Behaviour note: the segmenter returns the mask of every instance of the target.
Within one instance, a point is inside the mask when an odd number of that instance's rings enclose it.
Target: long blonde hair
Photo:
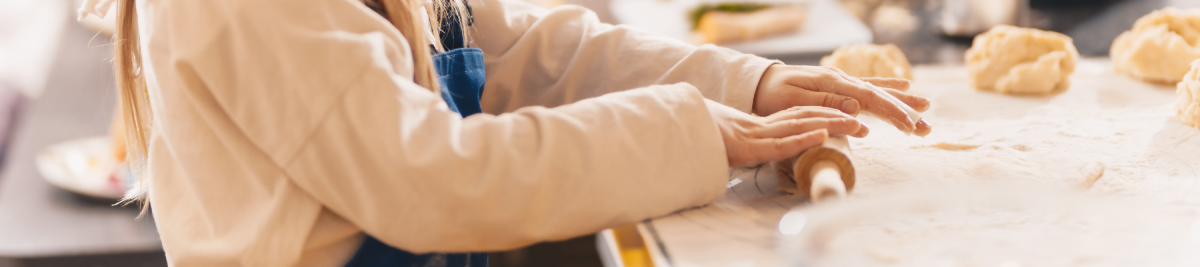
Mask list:
[[[141,202],[144,214],[149,203],[145,198],[150,187],[149,178],[144,170],[151,130],[151,122],[152,110],[148,99],[141,54],[136,5],[135,0],[117,0],[116,29],[114,37],[114,58],[113,62],[119,106],[123,119],[128,162],[132,169],[136,180],[135,187],[128,192],[120,203]],[[413,82],[438,93],[439,83],[436,72],[433,68],[430,45],[437,40],[431,40],[422,33],[424,24],[419,22],[419,0],[379,0],[385,11],[386,17],[392,24],[408,40],[414,62]],[[454,0],[446,1],[434,0],[433,11],[428,25],[439,25],[442,18],[457,19],[466,47],[467,37],[466,31],[468,14],[463,0]],[[435,38],[440,38],[440,31],[433,31]]]

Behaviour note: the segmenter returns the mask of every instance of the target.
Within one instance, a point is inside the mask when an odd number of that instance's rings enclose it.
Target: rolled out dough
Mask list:
[[[1175,106],[1178,118],[1185,124],[1195,127],[1200,128],[1200,59],[1191,63],[1191,70],[1184,76],[1183,80],[1177,84],[1177,100]]]
[[[1189,70],[1189,64],[1200,56],[1200,9],[1181,10],[1173,8],[1168,8],[1148,14],[1137,20],[1132,29],[1121,34],[1114,40],[1110,53],[1116,71],[1145,81],[1169,84],[1179,82]]]
[[[971,85],[979,90],[987,90],[1012,94],[1045,94],[1065,91],[1070,85],[1068,76],[1074,72],[1079,55],[1070,37],[1060,33],[1002,25],[993,28],[975,38],[971,47],[966,53],[966,60]]]
[[[880,45],[870,44],[856,44],[839,48],[830,55],[821,58],[820,65],[838,68],[852,76],[859,77],[878,77],[912,79],[912,67],[903,52],[893,44]]]

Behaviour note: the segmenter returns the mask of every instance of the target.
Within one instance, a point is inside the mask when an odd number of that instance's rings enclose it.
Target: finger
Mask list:
[[[919,112],[924,112],[928,110],[931,106],[931,102],[926,98],[903,92],[899,90],[893,89],[889,89],[885,88],[885,91],[894,96],[915,110]]]
[[[853,118],[853,117],[839,110],[826,107],[804,106],[797,106],[771,115],[766,118],[766,122],[770,123],[771,122],[782,121],[794,119],[813,118]]]
[[[852,115],[857,115],[861,110],[861,104],[852,97],[828,92],[821,92],[803,89],[799,89],[794,92],[796,99],[795,105],[800,106],[816,106],[836,109],[844,113]]]
[[[791,136],[798,135],[818,130],[825,129],[830,135],[853,135],[858,133],[862,125],[857,119],[849,118],[803,118],[780,121],[769,124],[759,130],[752,133],[754,137],[763,138],[785,138]]]
[[[823,74],[816,79],[816,83],[807,83],[812,78],[798,77],[786,81],[790,84],[814,91],[835,94],[852,98],[858,102],[860,111],[867,111],[888,122],[902,131],[912,133],[915,128],[915,122],[908,118],[908,114],[902,109],[885,98],[886,91],[880,92],[870,89],[874,85],[848,75],[836,68],[825,68]],[[806,82],[811,88],[803,87]]]
[[[899,91],[906,92],[910,89],[911,81],[906,79],[894,78],[872,77],[868,77],[866,78],[858,78],[861,80],[872,84],[881,87],[894,89]]]
[[[825,142],[829,135],[826,130],[823,129],[802,134],[791,136],[784,138],[758,139],[751,141],[750,146],[755,154],[753,162],[749,162],[751,165],[760,163],[780,160],[797,155],[805,150],[819,145]]]
[[[827,118],[836,119],[841,118],[854,120],[861,127],[855,132],[848,132],[844,134],[861,138],[866,136],[869,132],[867,125],[853,117],[838,110],[824,107],[813,107],[809,106],[799,107],[790,108],[786,110],[778,112],[766,118],[766,123],[786,122],[797,119],[818,118]],[[833,133],[836,134],[841,134],[843,133]],[[779,137],[777,136],[769,136],[772,137]]]
[[[927,135],[932,131],[932,127],[931,126],[928,122],[923,119],[919,120],[916,124],[916,129],[913,133],[917,135],[923,137]]]
[[[859,101],[862,110],[872,113],[888,122],[902,131],[912,133],[915,129],[915,122],[911,120],[903,109],[885,98],[886,96],[868,87],[875,86],[865,82],[856,78],[849,76],[842,72],[838,71],[840,75],[838,78],[839,82],[830,83],[832,88],[826,88],[843,92],[842,94],[852,97]],[[885,88],[883,93],[887,93]]]
[[[844,134],[846,135],[858,138],[862,138],[867,136],[869,133],[869,129],[867,125],[863,123],[860,122],[860,126],[856,132]]]

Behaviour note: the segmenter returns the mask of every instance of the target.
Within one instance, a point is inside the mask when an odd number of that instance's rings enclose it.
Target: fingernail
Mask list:
[[[848,114],[852,115],[856,115],[858,112],[859,106],[857,101],[853,99],[847,99],[843,101],[842,110]]]
[[[918,122],[919,125],[925,125],[924,129],[926,130],[920,132],[916,132],[917,135],[923,137],[927,135],[932,132],[932,126],[925,120],[923,119]]]

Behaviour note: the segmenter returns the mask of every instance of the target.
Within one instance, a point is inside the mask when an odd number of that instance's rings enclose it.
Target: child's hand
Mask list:
[[[806,149],[822,144],[829,135],[849,135],[862,138],[868,134],[868,128],[853,117],[834,109],[822,107],[793,107],[765,117],[753,116],[716,102],[706,100],[707,107],[722,136],[727,154],[728,161],[731,167],[745,167],[778,160],[797,155]]]
[[[881,87],[886,91],[917,111],[922,112],[929,109],[930,101],[925,98],[906,93],[910,85],[909,80],[890,78],[854,78],[835,68],[814,66],[772,65],[763,75],[756,90],[754,104],[752,111],[756,114],[772,114],[781,110],[796,106],[822,106],[838,109],[848,114],[855,115],[864,110],[877,115],[890,122],[899,129],[906,132],[912,132],[920,136],[926,136],[931,130],[931,126],[923,120],[912,122],[901,108],[886,100],[880,94],[866,87],[873,85]]]

